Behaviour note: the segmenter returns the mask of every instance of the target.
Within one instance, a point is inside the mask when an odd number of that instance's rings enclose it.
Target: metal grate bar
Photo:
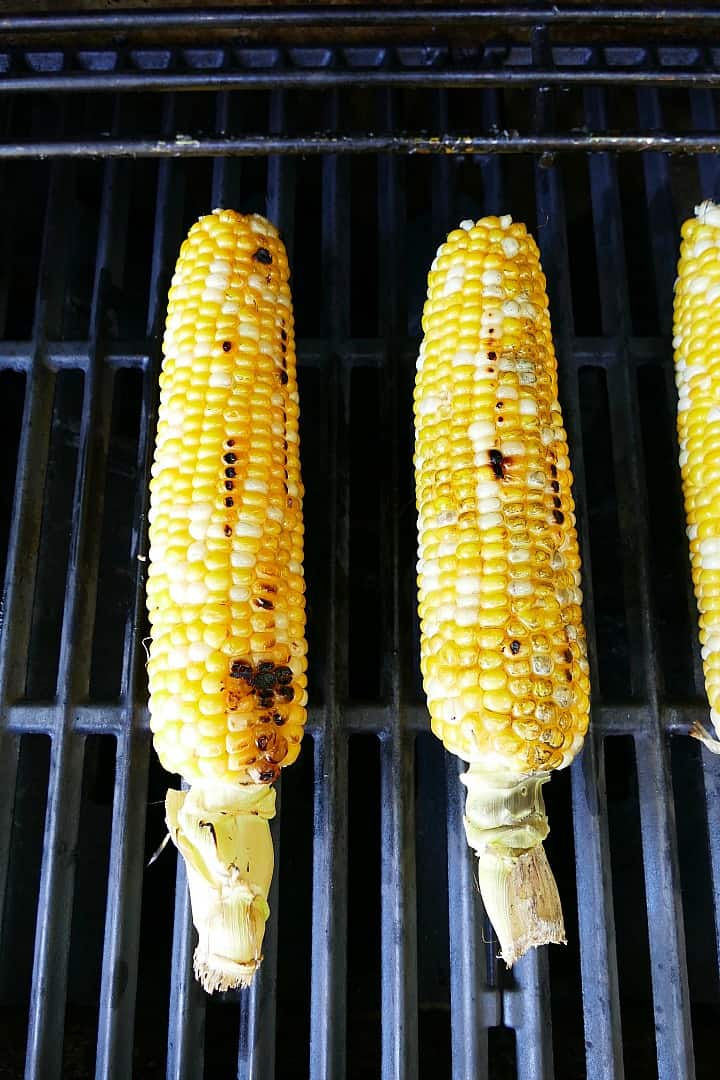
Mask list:
[[[417,928],[415,873],[415,848],[414,737],[404,730],[404,690],[402,682],[406,638],[401,632],[400,607],[401,572],[396,508],[401,505],[398,487],[399,451],[397,341],[400,291],[394,286],[402,275],[401,241],[405,219],[404,193],[399,180],[397,159],[382,156],[377,163],[378,199],[378,300],[380,339],[385,343],[386,359],[381,372],[381,426],[390,438],[389,487],[382,502],[381,537],[382,596],[391,596],[383,627],[383,655],[391,659],[384,688],[391,701],[391,729],[381,742],[381,890],[382,899],[381,952],[384,959],[382,985],[382,1073],[389,1078],[413,1078],[418,1072]],[[395,104],[391,92],[385,91],[380,98],[380,113],[392,124]]]
[[[537,949],[532,949],[513,967],[511,989],[505,988],[503,996],[503,1022],[515,1030],[517,1075],[525,1080],[551,1080],[553,1075],[552,1025],[550,1011],[550,985],[547,955],[547,946]]]
[[[343,706],[347,697],[348,641],[347,583],[349,579],[349,476],[348,447],[350,398],[349,373],[337,351],[347,334],[349,318],[350,248],[349,182],[345,163],[330,155],[322,164],[322,289],[326,299],[323,309],[330,349],[328,356],[328,389],[330,405],[330,437],[328,503],[330,510],[330,561],[327,594],[329,601],[326,644],[327,664],[324,723],[315,736],[314,832],[310,1049],[310,1077],[314,1080],[330,1080],[344,1074],[346,1034],[346,946],[348,750]],[[336,94],[328,102],[330,124],[337,124],[339,104]]]
[[[647,907],[650,930],[649,938],[659,1073],[660,1077],[694,1076],[694,1067],[684,935],[681,911],[677,849],[667,753],[657,719],[660,688],[653,624],[653,603],[649,579],[649,539],[646,526],[647,514],[634,370],[621,352],[616,366],[609,369],[609,391],[621,540],[624,555],[628,627],[633,655],[643,660],[637,690],[649,699],[653,722],[635,738]],[[591,179],[600,281],[601,303],[605,325],[623,335],[630,329],[623,246],[621,204],[615,163],[602,156],[591,161]],[[593,91],[589,109],[591,121],[604,111],[604,103]]]
[[[109,865],[115,869],[109,874],[95,1080],[131,1074],[139,946],[148,765],[151,750],[148,730],[139,725],[134,701],[140,696],[144,658],[136,631],[144,608],[145,564],[147,549],[147,524],[146,509],[158,383],[154,364],[145,367],[137,459],[140,482],[133,520],[138,524],[133,532],[131,554],[137,558],[134,595],[125,628],[121,688],[121,725],[117,740],[115,791]],[[160,331],[159,314],[163,311],[170,256],[168,236],[174,203],[169,188],[170,164],[160,164],[149,298],[148,334],[156,340]],[[166,119],[172,117],[172,101],[167,102]]]
[[[60,649],[57,695],[64,704],[60,727],[54,732],[39,896],[26,1068],[26,1076],[61,1076],[62,1061],[57,1049],[62,1045],[75,871],[73,852],[78,832],[85,739],[74,734],[66,721],[75,701],[87,696],[94,606],[99,560],[99,523],[103,501],[102,478],[110,425],[109,379],[103,377],[101,349],[104,284],[113,228],[117,223],[116,167],[106,166],[94,278],[89,349],[90,363],[85,379],[75,487],[74,511]]]
[[[594,706],[590,729],[582,756],[572,766],[572,792],[581,974],[584,1002],[584,1020],[588,1077],[606,1075],[616,1080],[623,1078],[618,981],[602,747]],[[588,650],[593,680],[597,686],[597,652],[591,567],[591,552],[588,521],[577,371],[567,363],[571,355],[573,332],[571,285],[563,192],[557,166],[535,169],[538,234],[543,264],[547,273],[555,343],[558,351],[560,397],[571,448],[578,533],[583,554],[583,583],[585,624],[588,635]]]
[[[270,155],[342,155],[351,153],[372,154],[384,153],[450,155],[564,153],[574,151],[621,153],[655,150],[676,154],[695,153],[720,154],[720,135],[705,132],[681,135],[644,133],[610,134],[600,133],[531,135],[503,133],[495,135],[440,136],[395,134],[379,135],[254,135],[222,137],[176,135],[173,139],[122,137],[20,141],[0,143],[0,160],[118,157],[144,158],[251,157]]]

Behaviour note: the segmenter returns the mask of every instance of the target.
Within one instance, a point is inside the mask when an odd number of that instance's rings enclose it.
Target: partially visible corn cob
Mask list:
[[[248,984],[260,960],[274,856],[268,822],[275,812],[274,780],[299,754],[307,703],[302,504],[293,323],[286,253],[275,228],[262,217],[218,210],[195,223],[181,249],[169,295],[150,509],[150,560],[147,595],[152,637],[149,662],[151,728],[161,764],[191,783],[190,792],[169,790],[166,805],[169,830],[187,864],[194,919],[200,937],[194,961],[197,976],[209,991]]]
[[[695,208],[695,216],[684,222],[674,305],[674,349],[676,382],[678,391],[678,428],[681,468],[694,587],[698,605],[702,655],[711,720],[716,732],[720,736],[720,458],[717,451],[720,445],[720,208],[709,200]],[[720,753],[720,744],[697,725],[691,732],[716,753]]]
[[[462,778],[468,789],[465,831],[479,858],[479,885],[506,962],[510,965],[531,946],[565,939],[560,900],[541,844],[549,831],[541,791],[552,769],[566,767],[580,749],[588,725],[589,683],[581,608],[580,569],[567,443],[557,396],[557,379],[544,280],[535,243],[522,225],[505,216],[465,222],[441,245],[430,272],[415,390],[415,460],[419,539],[418,580],[422,670],[433,730],[449,750],[471,764]]]

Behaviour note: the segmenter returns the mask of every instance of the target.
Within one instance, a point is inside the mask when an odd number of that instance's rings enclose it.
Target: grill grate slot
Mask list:
[[[681,1080],[709,1074],[714,1051],[708,1035],[720,1018],[720,763],[685,736],[693,720],[706,720],[677,465],[670,321],[678,226],[701,197],[720,196],[717,153],[673,153],[717,150],[717,12],[669,13],[662,37],[646,15],[523,10],[438,12],[432,27],[407,8],[367,12],[314,9],[8,17],[0,47],[0,159],[0,199],[6,225],[0,240],[0,389],[4,406],[0,549],[6,570],[0,624],[0,1028],[9,1027],[11,1074],[53,1080],[78,1066],[85,1075],[254,1078],[417,1077],[620,1078],[634,1074]],[[277,857],[263,967],[252,992],[205,998],[192,978],[193,933],[183,866],[169,852],[145,869],[163,837],[166,778],[152,753],[146,705],[144,579],[147,548],[146,496],[167,288],[179,244],[194,218],[221,203],[269,214],[281,227],[293,267],[305,479],[311,710],[302,758],[282,780],[282,809],[273,826]],[[505,973],[475,887],[473,858],[464,838],[459,767],[430,735],[418,670],[411,403],[426,270],[445,233],[461,219],[509,210],[536,233],[546,271],[575,482],[593,686],[593,727],[583,757],[549,786],[550,852],[566,907],[569,947],[533,954]]]

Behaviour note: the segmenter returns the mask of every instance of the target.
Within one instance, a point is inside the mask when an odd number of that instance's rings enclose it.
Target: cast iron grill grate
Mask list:
[[[659,36],[652,13],[626,20],[627,40],[603,11],[583,23],[565,13],[439,14],[430,27],[417,13],[308,12],[5,17],[0,25],[0,324],[0,552],[5,570],[0,643],[0,1057],[9,1076],[60,1077],[480,1077],[713,1076],[712,1028],[718,1024],[719,765],[685,734],[693,720],[706,720],[674,442],[671,303],[679,224],[701,197],[719,196],[717,106],[720,15],[669,15],[670,38]],[[264,965],[252,993],[205,999],[191,978],[193,936],[183,873],[171,854],[144,868],[163,835],[165,777],[150,752],[142,643],[146,488],[166,290],[179,243],[195,217],[222,203],[265,213],[281,226],[291,257],[300,364],[312,703],[304,754],[285,776],[275,836],[279,855]],[[549,785],[550,853],[564,899],[570,944],[502,971],[478,899],[464,836],[458,766],[430,736],[418,674],[411,397],[426,270],[443,235],[462,218],[509,210],[536,232],[548,281],[575,477],[593,677],[593,734],[581,759]]]

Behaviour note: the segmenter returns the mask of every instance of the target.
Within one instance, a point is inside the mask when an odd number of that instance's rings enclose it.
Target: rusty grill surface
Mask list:
[[[720,770],[687,732],[693,720],[707,721],[677,467],[671,325],[679,224],[703,197],[719,197],[720,14],[708,9],[583,14],[532,9],[421,12],[388,11],[183,12],[0,18],[0,554],[5,572],[0,619],[0,1075],[39,1078],[174,1077],[590,1078],[715,1076],[720,902]],[[162,800],[168,782],[151,751],[143,647],[147,485],[166,293],[179,244],[194,219],[219,204],[266,214],[280,226],[290,255],[298,332],[310,643],[310,717],[301,759],[283,777],[265,961],[251,993],[204,996],[192,979],[193,932],[183,869],[169,850],[146,868],[164,833]],[[575,482],[593,682],[592,733],[581,758],[546,788],[552,832],[548,846],[565,907],[569,946],[535,952],[506,973],[480,904],[464,834],[458,765],[431,736],[419,680],[411,398],[427,267],[446,232],[464,218],[509,211],[536,233],[547,278]]]

